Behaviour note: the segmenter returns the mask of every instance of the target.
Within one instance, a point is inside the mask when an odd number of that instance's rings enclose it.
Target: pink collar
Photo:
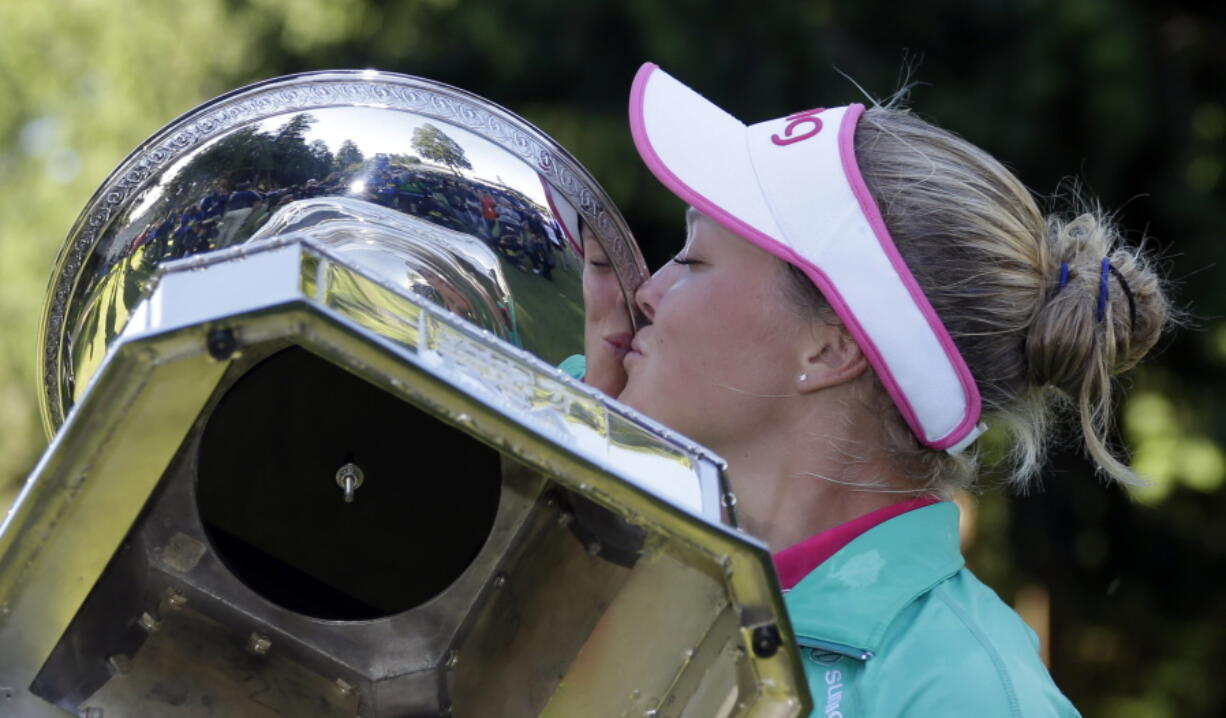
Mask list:
[[[808,574],[858,536],[881,523],[907,512],[937,503],[939,499],[931,497],[919,497],[885,507],[821,532],[797,544],[772,554],[782,590],[789,590]]]

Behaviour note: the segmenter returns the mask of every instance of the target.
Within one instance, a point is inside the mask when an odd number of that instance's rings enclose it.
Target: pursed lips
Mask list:
[[[632,349],[633,334],[626,332],[604,337],[604,341],[611,347],[619,360],[624,358]]]
[[[624,357],[623,361],[628,361],[629,359],[644,356],[640,345],[638,336],[635,336],[630,344],[628,353]]]

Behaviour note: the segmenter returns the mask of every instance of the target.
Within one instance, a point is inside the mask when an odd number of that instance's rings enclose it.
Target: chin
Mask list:
[[[640,400],[641,393],[635,387],[632,379],[628,379],[623,389],[616,398],[622,403],[647,416],[651,416],[648,407],[644,406]]]
[[[613,370],[597,367],[588,371],[586,382],[592,387],[614,398],[619,398],[626,384],[626,375]]]
[[[650,392],[645,392],[629,386],[618,396],[618,400],[643,415],[672,429],[677,430],[667,413],[663,411],[659,401],[653,401],[648,398],[652,396]]]

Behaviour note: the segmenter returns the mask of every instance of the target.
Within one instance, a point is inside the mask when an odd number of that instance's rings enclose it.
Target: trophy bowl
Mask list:
[[[563,148],[518,116],[466,91],[422,78],[366,70],[309,73],[271,80],[226,94],[175,120],[136,149],[104,182],[74,226],[56,258],[39,342],[43,365],[40,407],[49,436],[55,432],[164,264],[251,242],[324,219],[380,224],[440,230],[431,250],[403,252],[412,242],[391,240],[394,233],[333,232],[335,248],[365,267],[553,364],[582,351],[582,243],[586,235],[601,244],[627,297],[648,273],[622,217],[596,182]]]
[[[328,71],[275,79],[225,94],[170,123],[124,160],[89,202],[56,259],[41,335],[41,407],[52,442],[0,526],[0,714],[25,718],[143,716],[403,718],[407,716],[799,716],[810,700],[766,546],[735,530],[735,511],[721,459],[558,369],[585,348],[584,256],[600,246],[627,312],[647,270],[621,216],[594,180],[558,145],[516,115],[470,93],[424,79],[374,71]]]

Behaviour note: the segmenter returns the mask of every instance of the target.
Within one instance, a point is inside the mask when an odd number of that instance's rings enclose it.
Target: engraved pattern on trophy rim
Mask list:
[[[611,203],[593,179],[555,143],[528,122],[499,107],[475,102],[481,99],[460,89],[423,78],[384,72],[358,71],[325,71],[273,79],[207,102],[153,135],[120,164],[94,196],[76,222],[56,260],[52,279],[53,287],[43,322],[43,396],[54,428],[63,422],[60,359],[67,305],[87,256],[96,248],[100,231],[162,170],[211,139],[242,124],[296,111],[358,105],[411,112],[452,123],[483,137],[516,154],[546,178],[572,202],[606,248],[624,291],[634,278],[645,279],[646,267],[629,242],[615,242],[619,235],[630,239],[630,233],[620,215],[607,211]]]

